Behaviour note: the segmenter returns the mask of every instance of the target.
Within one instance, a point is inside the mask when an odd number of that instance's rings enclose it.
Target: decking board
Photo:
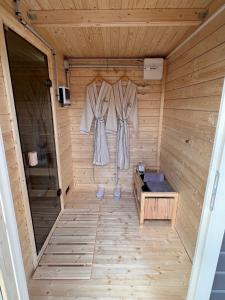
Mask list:
[[[97,228],[68,228],[56,227],[47,249],[56,251],[65,249],[65,253],[45,254],[40,262],[42,265],[37,274],[40,280],[31,279],[30,286],[31,300],[70,300],[75,299],[90,300],[94,299],[115,300],[135,300],[139,299],[158,300],[185,300],[191,267],[190,260],[175,230],[171,228],[169,221],[146,221],[145,226],[141,229],[138,224],[138,219],[134,199],[131,194],[123,194],[121,201],[116,201],[109,195],[102,201],[95,200],[94,192],[92,200],[84,194],[77,194],[75,198],[68,203],[62,218],[66,221],[74,221],[76,217],[81,215],[81,207],[84,212],[89,213],[91,217],[95,216],[94,210],[88,211],[91,206],[98,215]],[[93,262],[89,264],[90,254],[66,253],[70,250],[76,249],[76,244],[94,248]],[[75,278],[83,277],[81,279],[72,279],[72,272],[74,265],[76,269]],[[78,273],[80,267],[79,263],[83,263],[82,272]],[[90,279],[84,279],[90,270]],[[58,280],[64,271],[64,279]],[[65,269],[68,263],[70,264],[69,269]],[[46,273],[48,276],[49,280],[45,279]],[[96,231],[96,242],[94,237]]]

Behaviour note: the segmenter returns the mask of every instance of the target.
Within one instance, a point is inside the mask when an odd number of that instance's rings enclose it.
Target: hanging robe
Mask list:
[[[128,80],[127,86],[123,88],[121,80],[113,84],[113,89],[115,101],[116,111],[118,119],[117,144],[117,167],[120,169],[129,169],[129,136],[128,119],[136,130],[138,126],[137,111],[137,85]]]
[[[86,98],[84,110],[81,119],[80,127],[80,131],[84,133],[89,133],[90,131],[93,120],[95,121],[94,128],[94,144],[93,165],[107,165],[110,161],[109,152],[107,143],[106,132],[117,133],[117,120],[115,108],[114,97],[112,87],[111,85],[104,81],[103,81],[100,88],[99,93],[95,82],[91,83],[87,88]]]

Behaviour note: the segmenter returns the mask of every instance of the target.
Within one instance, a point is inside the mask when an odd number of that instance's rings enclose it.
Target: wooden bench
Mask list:
[[[176,215],[178,199],[178,193],[173,191],[174,192],[146,192],[142,190],[144,183],[140,175],[135,171],[133,175],[133,189],[139,215],[140,226],[143,227],[145,219],[166,220],[171,220],[172,227],[174,227],[176,219]]]

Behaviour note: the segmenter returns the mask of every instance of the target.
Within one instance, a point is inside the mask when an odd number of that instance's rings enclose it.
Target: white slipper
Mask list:
[[[114,190],[114,199],[119,200],[121,197],[121,187],[118,185],[117,185]]]
[[[97,192],[96,193],[96,197],[100,200],[104,198],[105,190],[104,186],[99,186]]]

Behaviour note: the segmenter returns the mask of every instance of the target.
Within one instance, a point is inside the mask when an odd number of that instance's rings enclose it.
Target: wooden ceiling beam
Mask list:
[[[28,15],[30,18],[33,25],[41,27],[48,26],[73,27],[140,27],[163,26],[198,26],[203,21],[207,14],[207,10],[203,9],[146,9],[112,10],[63,10],[44,10],[30,11]]]

